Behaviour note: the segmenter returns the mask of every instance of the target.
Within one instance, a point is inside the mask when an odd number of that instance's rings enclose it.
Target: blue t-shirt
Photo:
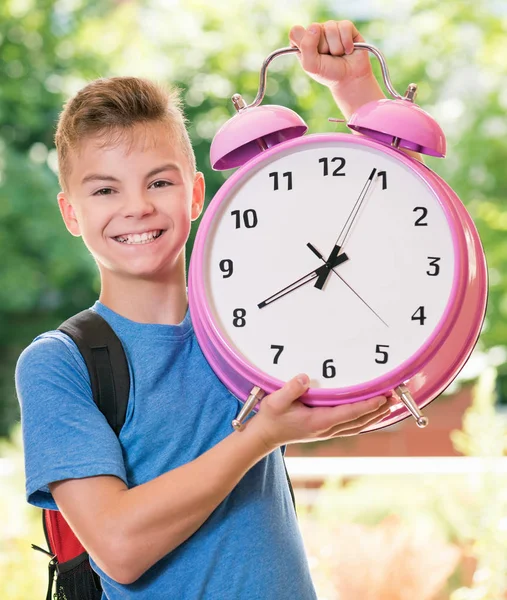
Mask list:
[[[108,321],[122,342],[128,359],[131,381],[129,401],[125,424],[118,439],[94,403],[87,369],[77,347],[64,333],[53,331],[38,336],[19,358],[16,371],[16,386],[21,407],[26,471],[26,494],[29,502],[43,508],[56,509],[47,484],[64,479],[89,477],[104,474],[117,476],[132,488],[193,460],[231,433],[231,421],[237,414],[241,404],[220,382],[202,355],[193,331],[189,313],[180,325],[142,324],[126,319],[98,302],[92,308]],[[92,566],[100,575],[104,590],[103,599],[198,600],[307,600],[316,598],[284,471],[282,455],[279,448],[256,464],[192,536],[154,565],[133,584],[122,586],[104,574],[91,559]]]

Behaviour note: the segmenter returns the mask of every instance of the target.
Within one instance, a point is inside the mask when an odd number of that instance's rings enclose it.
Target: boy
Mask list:
[[[308,408],[297,400],[308,387],[308,376],[299,375],[262,401],[260,410],[239,433],[229,428],[241,405],[224,387],[204,360],[194,336],[187,307],[184,249],[192,221],[200,215],[204,200],[204,176],[195,170],[195,160],[177,100],[150,82],[132,78],[96,80],[79,92],[64,108],[56,134],[61,186],[58,202],[67,229],[73,236],[81,236],[96,262],[102,279],[100,297],[93,307],[113,328],[125,347],[131,375],[131,391],[125,424],[118,440],[93,402],[86,367],[76,347],[63,333],[51,331],[40,336],[20,355],[15,378],[22,410],[28,501],[43,508],[59,508],[89,553],[102,582],[105,598],[257,600],[311,599],[315,596],[284,473],[280,447],[291,442],[355,434],[388,415],[391,403],[381,396],[359,403],[329,408]],[[300,47],[302,65],[309,74],[329,87],[346,116],[360,104],[383,96],[372,74],[366,52],[351,54],[353,40],[362,40],[351,22],[333,22],[291,29],[291,41]]]

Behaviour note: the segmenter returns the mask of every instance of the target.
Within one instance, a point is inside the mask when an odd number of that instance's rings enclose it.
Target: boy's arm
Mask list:
[[[314,23],[306,30],[301,26],[294,26],[291,30],[289,36],[291,44],[298,47],[301,51],[298,56],[304,69],[312,78],[329,88],[335,101],[347,121],[363,104],[386,97],[372,71],[369,52],[365,50],[354,50],[353,43],[365,41],[353,23],[346,20],[342,21],[328,21],[322,24]],[[401,149],[407,154],[422,162],[422,155],[409,150]]]
[[[280,390],[263,399],[259,413],[248,421],[243,431],[233,433],[195,460],[132,489],[128,489],[122,481],[116,477],[104,476],[67,480],[50,484],[50,489],[58,506],[85,547],[97,563],[112,579],[125,584],[133,582],[155,563],[192,535],[206,520],[218,505],[233,489],[248,470],[262,458],[281,445],[297,441],[326,439],[337,436],[354,435],[364,428],[385,418],[390,412],[390,403],[380,396],[363,402],[335,407],[309,408],[296,399],[308,388],[308,378],[291,380]]]

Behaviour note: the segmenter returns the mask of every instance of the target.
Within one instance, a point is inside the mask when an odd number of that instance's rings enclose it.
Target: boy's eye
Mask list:
[[[160,188],[173,185],[171,182],[164,180],[158,180],[154,182],[153,182],[150,187],[159,188]]]
[[[102,188],[93,193],[93,195],[98,196],[106,195],[110,195],[112,193],[112,189],[110,188]]]

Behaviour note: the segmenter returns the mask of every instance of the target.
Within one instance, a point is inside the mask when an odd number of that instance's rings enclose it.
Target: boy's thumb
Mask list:
[[[274,401],[277,407],[282,409],[287,408],[297,399],[306,392],[309,386],[309,377],[305,374],[300,374],[286,382],[284,386],[272,394],[272,401]]]

